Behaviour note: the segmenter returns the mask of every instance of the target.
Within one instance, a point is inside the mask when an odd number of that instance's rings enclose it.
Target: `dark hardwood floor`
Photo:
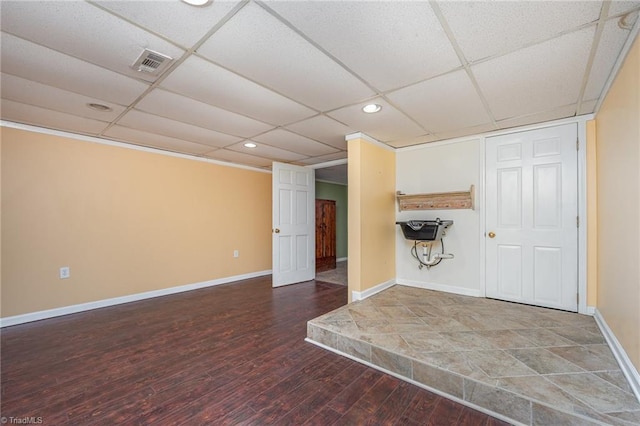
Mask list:
[[[1,329],[1,415],[8,421],[28,417],[41,418],[44,425],[133,424],[203,424],[354,425],[371,424],[496,425],[505,423],[365,366],[305,342],[306,321],[345,304],[348,290],[343,286],[318,282],[311,282],[274,289],[270,287],[270,276],[226,285],[137,302]]]

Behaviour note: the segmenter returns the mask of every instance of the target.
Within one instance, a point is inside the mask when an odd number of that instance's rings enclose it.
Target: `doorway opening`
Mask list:
[[[316,170],[315,178],[316,188],[316,280],[343,285],[347,285],[347,274],[348,230],[347,226],[348,218],[348,166],[346,160],[338,160],[338,162],[325,163],[314,166]]]

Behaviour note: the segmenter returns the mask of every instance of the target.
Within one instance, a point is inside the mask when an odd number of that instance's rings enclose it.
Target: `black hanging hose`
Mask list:
[[[431,265],[426,263],[421,260],[417,253],[417,250],[418,240],[414,241],[414,245],[411,250],[411,253],[414,258],[423,266],[427,266],[429,268],[438,265],[442,260],[442,258],[439,258],[437,262]],[[445,252],[444,244],[443,239],[440,239],[441,247],[441,253],[444,254]]]

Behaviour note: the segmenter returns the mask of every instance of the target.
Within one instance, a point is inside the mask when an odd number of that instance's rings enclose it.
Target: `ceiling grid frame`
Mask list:
[[[268,169],[280,152],[294,164],[316,165],[328,161],[347,161],[345,135],[361,132],[393,149],[554,120],[596,113],[640,29],[640,0],[623,1],[577,0],[547,7],[544,3],[526,0],[507,6],[485,0],[451,3],[439,0],[364,3],[355,1],[329,2],[292,3],[272,0],[215,0],[207,6],[194,8],[179,0],[160,1],[149,15],[141,4],[89,0],[63,3],[64,7],[53,7],[54,0],[42,0],[46,16],[29,2],[3,0],[1,20],[2,41],[0,71],[10,85],[2,85],[2,120],[161,149],[206,158],[218,156],[225,161]],[[226,53],[214,59],[200,50],[232,25],[249,45],[275,34],[299,38],[297,43],[272,46],[279,55],[269,67],[285,71],[293,62],[309,59],[322,66],[331,63],[339,77],[336,82],[313,71],[308,75],[291,75],[291,81],[281,80],[276,84],[229,61],[230,55],[248,55],[237,42],[211,45]],[[486,74],[499,65],[520,60],[525,49],[531,49],[539,66],[571,70],[569,75],[546,73],[556,79],[539,90],[530,83],[500,83],[510,91],[496,98],[496,86],[485,87]],[[163,52],[158,46],[173,46],[182,53],[156,78],[138,79],[128,68],[135,58],[113,56],[115,51],[130,52],[140,34],[139,47]],[[201,94],[193,91],[199,85],[183,86],[172,83],[208,78],[184,71],[197,58],[214,77],[228,76],[233,88],[250,89],[245,96],[233,102],[231,88],[221,86]],[[257,15],[243,15],[250,7],[272,17],[259,34],[250,26]],[[329,108],[304,93],[336,93],[338,87],[346,89]],[[194,119],[166,104],[147,109],[152,99],[171,101],[193,109]],[[445,65],[420,70],[424,57],[404,63],[412,54],[434,53],[427,60]],[[170,133],[152,127],[150,123],[162,121],[183,123]],[[370,102],[380,102],[384,107],[379,114],[365,115],[360,108]],[[90,103],[104,104],[113,110],[103,114],[83,109]],[[20,52],[42,55],[50,66],[42,67]],[[254,100],[277,108],[264,114],[248,103]],[[113,38],[96,34],[109,34],[108,22],[126,33]],[[527,30],[525,36],[512,38],[501,27]],[[462,22],[487,31],[457,33]],[[264,150],[245,149],[241,143],[254,139]],[[583,33],[558,47],[557,41],[590,28],[593,33]],[[363,67],[391,61],[401,62],[369,71]],[[193,26],[177,24],[177,18],[193,17]],[[577,54],[585,55],[585,70],[578,70]],[[470,85],[453,91],[463,74]],[[546,49],[556,49],[554,61],[545,61]],[[612,23],[623,19],[633,27],[622,29]],[[246,57],[243,63],[261,67],[254,57]],[[438,35],[441,51],[430,44],[439,42],[424,35]],[[366,97],[352,87],[357,84],[369,91]],[[483,65],[484,76],[475,75],[477,65]],[[218,80],[204,80],[201,84],[216,86]],[[393,69],[405,76],[383,75]],[[556,94],[549,89],[551,84],[563,89]],[[73,25],[73,19],[84,19],[85,25]],[[476,16],[491,17],[487,22],[478,21]],[[305,44],[298,52],[286,49]],[[427,22],[432,26],[427,30],[418,29]],[[555,16],[553,10],[569,14]],[[214,121],[228,118],[232,123]],[[427,42],[432,50],[421,48]],[[213,98],[219,92],[227,97]],[[471,56],[464,50],[472,46]]]

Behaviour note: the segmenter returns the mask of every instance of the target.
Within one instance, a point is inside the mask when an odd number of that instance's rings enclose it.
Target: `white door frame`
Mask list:
[[[485,246],[486,220],[486,178],[486,165],[485,161],[486,139],[490,137],[557,126],[572,123],[577,123],[579,144],[578,149],[578,162],[577,166],[578,180],[578,213],[580,220],[578,232],[578,313],[593,315],[595,307],[587,307],[587,223],[586,150],[586,122],[594,118],[593,114],[543,123],[484,134],[480,139],[481,149],[478,185],[476,189],[478,208],[480,214],[479,249],[481,262],[479,266],[480,286],[480,294],[486,298],[486,268],[485,264],[486,254]]]

